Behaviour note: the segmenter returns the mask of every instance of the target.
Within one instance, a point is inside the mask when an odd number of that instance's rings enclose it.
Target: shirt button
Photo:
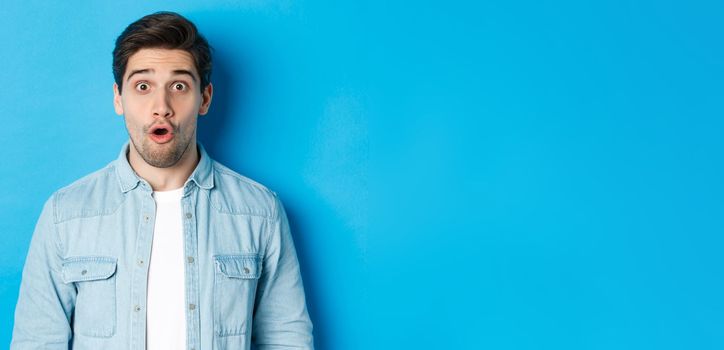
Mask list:
[[[250,272],[249,268],[245,267],[244,266],[243,270],[245,274],[248,274]]]
[[[135,305],[134,310],[134,311],[139,312],[141,309],[142,308],[138,305]]]
[[[186,218],[190,219],[192,216],[192,214],[190,213],[186,213]]]
[[[82,275],[86,275],[87,274],[87,270],[82,270],[81,273]]]
[[[194,258],[191,256],[187,257],[187,259],[188,263],[192,263],[194,262]]]
[[[144,219],[147,223],[149,221],[150,217],[147,213],[145,216],[144,214]]]
[[[195,304],[189,304],[189,309],[191,310],[195,310],[196,306]]]
[[[145,262],[141,259],[138,260],[138,265],[143,265],[144,263]]]

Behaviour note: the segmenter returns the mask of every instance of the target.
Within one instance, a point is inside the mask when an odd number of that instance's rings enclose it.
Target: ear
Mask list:
[[[118,89],[118,87],[117,83],[113,83],[114,95],[114,100],[113,98],[114,107],[116,114],[121,115],[123,115],[123,107],[121,99],[121,95]]]
[[[212,99],[213,91],[213,87],[211,83],[209,83],[204,89],[202,92],[202,102],[199,108],[198,114],[200,115],[204,115],[208,112]]]

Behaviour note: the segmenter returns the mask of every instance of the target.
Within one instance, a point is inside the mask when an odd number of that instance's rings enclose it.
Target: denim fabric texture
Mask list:
[[[45,204],[35,229],[25,264],[16,311],[11,349],[121,349],[145,350],[146,288],[154,223],[155,207],[151,186],[133,171],[127,160],[128,141],[116,159],[105,167],[55,192]],[[258,350],[285,349],[313,349],[312,325],[308,315],[298,261],[284,208],[274,192],[210,159],[202,145],[198,143],[199,163],[185,184],[182,200],[185,260],[187,339],[187,350],[250,349],[252,342]]]

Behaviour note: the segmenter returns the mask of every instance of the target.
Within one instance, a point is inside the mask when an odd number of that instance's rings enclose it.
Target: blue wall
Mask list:
[[[127,137],[121,117],[113,114],[111,56],[114,40],[127,24],[143,15],[162,9],[175,10],[194,20],[216,49],[215,95],[211,113],[200,120],[200,139],[216,159],[277,191],[287,206],[300,258],[319,349],[724,349],[724,136],[724,6],[721,2],[627,1],[388,2],[384,1],[186,1],[50,2],[5,0],[0,11],[0,124],[3,128],[0,206],[0,344],[9,344],[20,273],[32,230],[44,200],[56,189],[112,161]]]

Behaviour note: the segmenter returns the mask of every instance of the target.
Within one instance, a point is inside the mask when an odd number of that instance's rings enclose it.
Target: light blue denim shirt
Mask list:
[[[25,264],[16,311],[11,349],[145,350],[147,276],[154,224],[155,206],[151,186],[134,172],[127,161],[128,142],[117,159],[101,169],[55,192],[45,204],[35,230]],[[285,212],[274,192],[210,159],[199,143],[200,162],[185,184],[181,203],[183,216],[187,337],[187,350],[250,349],[252,342],[256,349],[313,349],[312,325],[308,315],[298,261]]]

